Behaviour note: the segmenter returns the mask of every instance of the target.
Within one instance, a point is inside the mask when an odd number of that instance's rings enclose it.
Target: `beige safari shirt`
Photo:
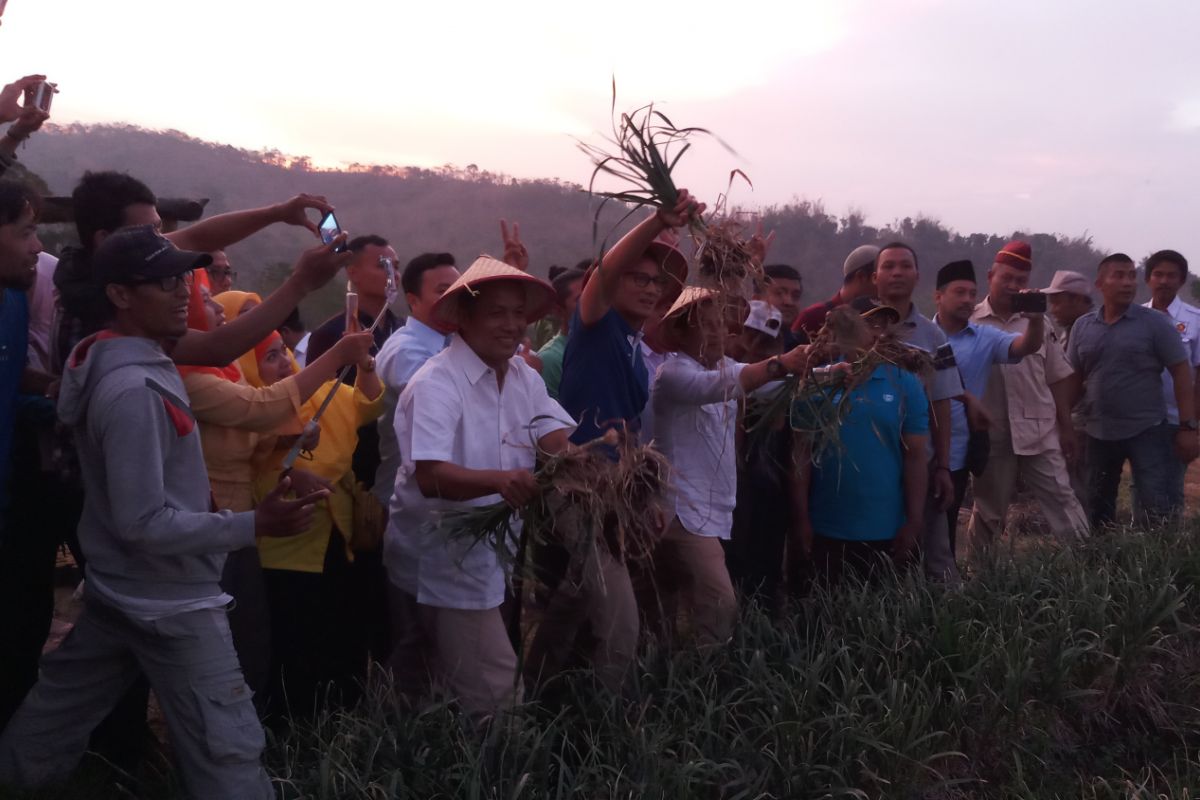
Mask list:
[[[1036,455],[1059,447],[1056,423],[1056,409],[1049,385],[1070,377],[1073,372],[1060,345],[1047,340],[1037,352],[1014,364],[998,364],[993,366],[984,400],[993,422],[992,441],[1003,442],[1011,437],[1012,452],[1017,455]],[[1003,318],[993,311],[987,297],[976,308],[972,318],[974,322],[999,328],[1007,332],[1025,334],[1028,322],[1020,313]],[[1047,334],[1053,327],[1047,321]]]

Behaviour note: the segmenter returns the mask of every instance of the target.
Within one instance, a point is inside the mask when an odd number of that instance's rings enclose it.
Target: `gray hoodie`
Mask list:
[[[254,544],[254,513],[214,512],[199,434],[180,374],[171,360],[154,340],[101,333],[84,340],[72,353],[64,371],[58,406],[59,418],[73,429],[85,490],[85,504],[77,535],[87,558],[86,577],[109,590],[103,594],[182,605],[222,595],[219,582],[227,552]]]

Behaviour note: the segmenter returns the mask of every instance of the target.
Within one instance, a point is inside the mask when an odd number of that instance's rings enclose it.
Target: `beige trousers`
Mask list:
[[[727,642],[731,637],[737,614],[737,600],[726,565],[724,551],[719,538],[698,535],[688,531],[676,516],[655,549],[652,568],[639,577],[639,598],[648,629],[654,635],[670,639],[682,612],[686,628],[700,644],[717,644]]]
[[[419,604],[414,596],[389,583],[389,600],[393,637],[393,648],[390,663],[397,692],[418,701],[436,692],[443,692],[457,700],[464,711],[475,716],[489,715],[510,707],[522,700],[522,689],[517,672],[517,658],[509,639],[499,608],[480,610],[450,609]]]
[[[1019,479],[1032,492],[1056,539],[1063,544],[1069,544],[1088,535],[1087,517],[1072,488],[1070,475],[1062,452],[1057,447],[1036,455],[1024,456],[1014,454],[1009,441],[998,442],[994,439],[985,472],[974,481],[975,503],[970,525],[971,548],[976,551],[990,549],[1004,530],[1005,517]]]
[[[578,584],[563,578],[554,590],[532,642],[525,667],[527,679],[533,684],[543,683],[571,666],[579,648],[583,649],[582,660],[591,665],[598,680],[610,691],[620,692],[635,657],[639,632],[637,606],[628,569],[600,546],[592,549],[581,571],[582,577]]]

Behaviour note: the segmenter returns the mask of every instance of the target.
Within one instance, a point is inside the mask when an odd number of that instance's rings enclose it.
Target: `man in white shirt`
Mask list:
[[[533,471],[538,452],[553,454],[566,448],[574,422],[549,395],[540,375],[515,354],[527,327],[551,308],[555,294],[548,283],[488,257],[480,257],[432,308],[435,318],[458,331],[447,348],[428,360],[405,385],[396,408],[395,429],[402,460],[396,479],[385,542],[394,646],[391,662],[398,690],[409,697],[422,697],[431,678],[473,716],[493,713],[520,699],[517,660],[500,613],[508,575],[496,552],[486,545],[454,540],[437,527],[441,511],[506,501],[515,509],[523,508],[537,493]]]
[[[658,595],[641,604],[649,621],[671,624],[678,606],[689,616],[698,642],[705,644],[723,643],[730,637],[736,617],[736,601],[720,540],[729,540],[737,491],[737,458],[735,434],[739,421],[739,402],[746,394],[803,367],[805,346],[754,364],[741,364],[725,355],[725,342],[728,337],[726,300],[705,287],[686,287],[659,327],[664,341],[679,353],[660,367],[651,394],[657,425],[657,445],[673,466],[666,506],[672,519],[654,554],[654,584]],[[654,612],[663,611],[661,621]]]
[[[1195,370],[1197,397],[1200,401],[1200,309],[1183,301],[1178,295],[1189,274],[1188,263],[1184,255],[1172,250],[1161,250],[1148,257],[1145,267],[1145,279],[1151,291],[1151,300],[1143,305],[1169,315],[1185,347],[1191,367]],[[1184,478],[1188,465],[1176,459],[1166,459],[1171,474],[1167,489],[1173,507],[1182,508],[1184,503]],[[1175,399],[1174,384],[1169,370],[1164,370],[1162,377],[1164,399],[1166,403],[1168,425],[1177,431],[1180,423],[1178,407]]]

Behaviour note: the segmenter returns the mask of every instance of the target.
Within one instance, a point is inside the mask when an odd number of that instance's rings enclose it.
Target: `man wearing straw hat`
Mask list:
[[[687,277],[687,259],[661,236],[670,229],[681,227],[704,209],[683,189],[674,209],[660,209],[636,226],[608,251],[588,276],[571,321],[560,387],[560,402],[580,424],[571,438],[577,445],[599,438],[612,428],[634,438],[639,434],[641,418],[649,397],[650,377],[641,347],[644,326],[660,314],[667,299],[677,297]],[[627,566],[599,549],[583,569],[579,581],[564,580],[566,554],[548,547],[534,554],[543,580],[553,591],[531,648],[527,675],[543,681],[565,669],[574,655],[577,642],[590,635],[583,648],[600,681],[610,689],[618,691],[635,656],[639,628],[636,603]]]
[[[385,542],[394,643],[391,663],[398,690],[411,697],[422,697],[431,680],[475,716],[493,713],[520,699],[517,659],[500,613],[508,576],[493,548],[452,540],[436,526],[440,512],[504,501],[519,509],[531,500],[536,488],[533,473],[537,452],[556,453],[566,448],[574,422],[548,394],[540,375],[515,354],[528,326],[549,311],[556,295],[548,282],[483,255],[434,304],[436,320],[457,331],[449,346],[419,369],[403,390],[396,409],[395,428],[403,460],[396,478]]]
[[[1092,282],[1079,272],[1064,270],[1055,271],[1049,286],[1041,292],[1047,296],[1049,315],[1053,323],[1046,335],[1047,341],[1058,347],[1065,356],[1067,352],[1071,333],[1076,320],[1093,310],[1094,304],[1091,294]],[[1075,461],[1068,465],[1072,489],[1086,515],[1089,511],[1086,476],[1087,447],[1085,431],[1087,412],[1082,399],[1072,407],[1071,417],[1077,443]]]
[[[735,435],[739,420],[739,402],[746,394],[804,367],[806,347],[802,345],[784,354],[752,364],[739,363],[725,355],[730,303],[710,288],[686,287],[667,313],[659,329],[665,345],[680,354],[662,365],[654,382],[653,399],[660,449],[673,466],[666,505],[672,518],[664,536],[655,549],[653,563],[654,589],[642,608],[649,620],[660,616],[667,635],[678,606],[688,615],[695,639],[703,645],[728,641],[736,618],[736,599],[720,541],[729,540],[737,491],[737,454]],[[739,323],[745,316],[745,303],[736,298],[732,299]]]

